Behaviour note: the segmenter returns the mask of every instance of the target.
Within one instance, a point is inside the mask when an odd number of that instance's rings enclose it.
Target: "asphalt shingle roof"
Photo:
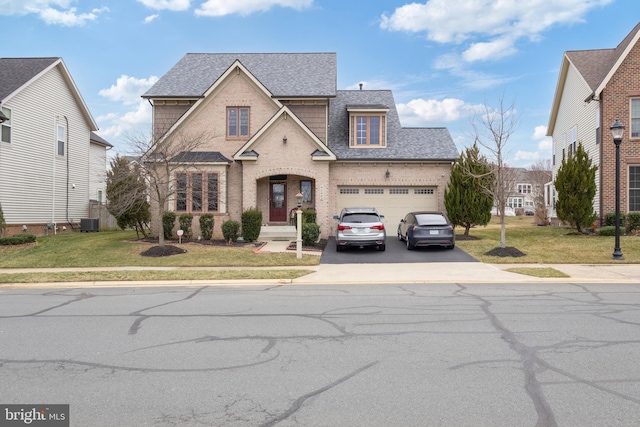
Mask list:
[[[591,89],[595,91],[603,81],[609,72],[624,52],[640,29],[640,22],[634,28],[616,48],[610,49],[567,51],[566,55],[586,81]]]
[[[201,97],[223,74],[237,60],[276,97],[335,97],[337,81],[336,53],[188,53],[144,94],[144,98],[165,97]]]
[[[400,123],[392,92],[387,90],[371,91],[356,90],[354,91],[338,91],[336,98],[331,100],[330,107],[328,146],[339,160],[430,160],[453,161],[460,156],[447,128],[403,128]],[[387,116],[387,147],[383,149],[349,148],[349,116],[348,107],[353,108],[353,106],[379,108],[383,107],[389,109]]]
[[[0,58],[0,102],[45,69],[61,58],[57,57],[46,57],[44,58]]]
[[[232,161],[220,153],[221,152],[182,152],[177,155],[170,160],[174,162],[197,163],[232,163]]]

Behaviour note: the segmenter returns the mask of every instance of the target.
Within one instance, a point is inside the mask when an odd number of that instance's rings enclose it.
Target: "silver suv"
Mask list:
[[[377,246],[378,251],[384,251],[386,248],[386,233],[384,225],[380,220],[385,217],[379,214],[375,208],[344,208],[339,216],[332,217],[339,221],[336,232],[336,251],[343,251],[345,247],[350,246],[362,247],[367,246]]]

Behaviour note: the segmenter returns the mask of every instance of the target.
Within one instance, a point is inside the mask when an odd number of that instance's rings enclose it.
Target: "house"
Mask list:
[[[337,61],[335,53],[208,54],[192,53],[186,55],[142,96],[153,104],[153,137],[158,147],[170,146],[189,134],[201,141],[172,157],[184,167],[174,171],[172,181],[176,190],[165,208],[179,214],[189,212],[194,215],[194,228],[198,227],[197,216],[206,211],[215,215],[214,236],[221,236],[220,226],[224,220],[240,220],[242,212],[250,208],[258,208],[263,214],[263,222],[270,227],[289,224],[291,210],[297,206],[296,194],[303,195],[302,208],[315,208],[322,236],[329,236],[336,225],[332,217],[348,206],[374,206],[384,215],[388,234],[394,235],[399,221],[410,210],[444,210],[443,194],[450,177],[451,164],[460,156],[446,128],[405,128],[401,126],[391,90],[337,90]],[[151,227],[157,234],[159,223],[156,217]]]
[[[596,182],[597,192],[594,201],[594,209],[601,222],[606,214],[615,212],[615,147],[609,128],[618,118],[626,127],[620,149],[620,208],[622,213],[640,211],[640,42],[640,22],[616,48],[590,50],[566,51],[563,57],[549,122],[547,136],[553,137],[552,162],[554,180],[564,157],[574,153],[579,143],[583,145],[594,165],[598,166]],[[553,209],[556,196],[552,185],[547,186],[547,199]]]
[[[543,170],[510,167],[506,169],[505,177],[507,177],[508,187],[506,202],[505,204],[508,212],[512,212],[513,215],[535,215],[537,208],[544,208],[544,186],[551,178],[551,172]]]
[[[6,235],[26,232],[39,235],[78,228],[81,219],[89,216],[90,199],[98,200],[105,195],[106,151],[112,145],[94,133],[98,128],[61,57],[44,58],[0,58],[0,104],[2,113],[7,119],[1,123],[2,131],[0,145],[0,202],[7,226]]]

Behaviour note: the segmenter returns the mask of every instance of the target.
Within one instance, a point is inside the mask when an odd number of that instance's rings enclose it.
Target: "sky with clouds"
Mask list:
[[[460,151],[473,143],[471,120],[483,105],[496,106],[501,98],[515,104],[519,127],[507,145],[510,165],[525,167],[550,156],[551,144],[546,129],[563,53],[568,50],[615,48],[640,19],[640,1],[631,0],[431,0],[413,3],[401,0],[0,0],[0,25],[2,29],[1,57],[62,57],[100,129],[99,134],[114,145],[114,151],[125,154],[131,151],[128,139],[151,130],[151,107],[139,97],[188,52],[336,52],[338,61],[338,89],[357,89],[362,82],[365,89],[392,89],[401,120],[405,127],[447,127]]]

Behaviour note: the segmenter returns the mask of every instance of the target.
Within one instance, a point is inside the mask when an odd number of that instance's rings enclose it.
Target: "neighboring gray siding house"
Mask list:
[[[220,236],[220,225],[227,219],[239,220],[243,211],[255,206],[263,212],[263,223],[273,226],[288,224],[297,192],[304,195],[303,208],[315,208],[323,237],[332,234],[336,222],[331,218],[346,206],[374,206],[384,215],[388,235],[394,236],[399,220],[410,210],[444,210],[443,194],[450,177],[451,165],[460,156],[446,128],[405,128],[401,126],[392,92],[383,90],[337,91],[337,59],[334,53],[241,54],[187,54],[144,95],[153,104],[153,136],[158,143],[171,144],[181,134],[208,134],[208,139],[190,156],[181,156],[182,160],[193,157],[193,161],[171,177],[179,191],[164,209],[182,213],[192,213],[197,233],[199,215],[208,211],[216,216],[214,235]],[[154,233],[158,233],[156,217]]]
[[[2,136],[0,142],[0,202],[8,228],[7,234],[22,233],[25,225],[28,232],[38,235],[77,228],[81,218],[89,216],[89,200],[96,197],[99,191],[104,192],[104,179],[106,171],[106,151],[112,145],[91,132],[98,129],[67,68],[60,57],[47,58],[0,58],[0,104],[2,113],[8,119],[2,123]],[[53,225],[47,230],[47,224]]]

